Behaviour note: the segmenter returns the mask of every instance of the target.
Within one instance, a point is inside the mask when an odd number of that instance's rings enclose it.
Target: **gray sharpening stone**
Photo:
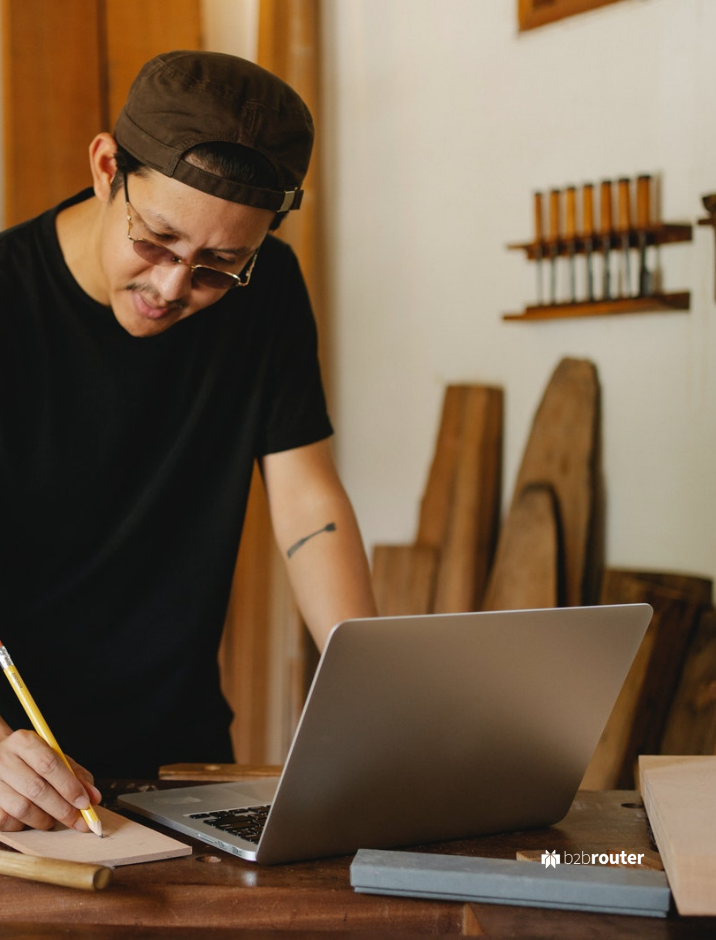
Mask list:
[[[649,870],[566,864],[547,868],[535,862],[396,851],[361,849],[357,853],[350,869],[351,884],[357,892],[471,902],[489,903],[647,916],[666,916],[670,905],[670,891],[665,873]]]

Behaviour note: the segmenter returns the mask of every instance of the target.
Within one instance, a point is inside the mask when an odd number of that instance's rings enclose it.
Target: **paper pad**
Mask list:
[[[104,837],[100,838],[91,833],[83,833],[58,825],[54,830],[44,831],[28,829],[17,832],[0,832],[0,841],[21,852],[30,855],[84,862],[118,866],[158,860],[191,854],[192,847],[101,807],[96,807],[97,812],[102,824]]]

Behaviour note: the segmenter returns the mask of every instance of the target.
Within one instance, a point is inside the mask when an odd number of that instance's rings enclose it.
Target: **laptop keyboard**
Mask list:
[[[245,807],[204,813],[190,814],[189,818],[201,821],[205,824],[226,833],[232,834],[257,845],[264,827],[271,805],[260,805],[262,806]]]

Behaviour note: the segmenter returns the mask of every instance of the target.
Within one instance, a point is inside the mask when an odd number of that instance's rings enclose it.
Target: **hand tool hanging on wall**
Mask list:
[[[609,300],[611,296],[610,267],[610,252],[612,229],[612,197],[610,181],[602,181],[600,188],[600,230],[603,259],[603,282],[602,295],[604,300]]]
[[[583,197],[582,212],[582,232],[584,243],[584,249],[586,261],[587,285],[587,295],[590,302],[594,301],[593,251],[594,243],[594,217],[593,184],[589,183],[583,185],[582,192]]]
[[[537,305],[544,305],[543,276],[542,263],[543,259],[544,247],[543,212],[542,196],[542,192],[534,192],[534,231],[535,253],[537,285]]]
[[[648,235],[647,230],[650,225],[651,213],[651,177],[647,175],[641,175],[637,178],[636,189],[636,223],[638,232],[639,254],[639,296],[643,297],[651,294],[651,277],[647,267],[647,255]]]
[[[569,186],[566,190],[566,207],[565,230],[565,238],[567,243],[569,262],[570,296],[571,303],[576,303],[576,261],[575,257],[576,251],[576,190],[574,186]]]
[[[617,227],[621,240],[623,262],[621,292],[622,296],[629,296],[631,292],[630,240],[631,219],[630,204],[630,180],[626,178],[619,178],[617,186],[617,202],[618,206],[617,219]]]
[[[555,305],[557,297],[557,260],[559,249],[560,223],[560,190],[556,189],[551,189],[550,195],[549,233],[550,251],[551,262],[550,263],[550,303]]]

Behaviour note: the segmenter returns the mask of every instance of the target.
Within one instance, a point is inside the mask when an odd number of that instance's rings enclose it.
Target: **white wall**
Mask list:
[[[693,243],[660,250],[665,291],[691,290],[691,312],[506,324],[500,316],[535,301],[535,268],[505,244],[532,238],[532,191],[647,172],[660,178],[662,219],[693,222],[704,215],[700,195],[716,190],[715,56],[716,4],[713,0],[627,0],[523,34],[516,31],[516,0],[327,0],[325,24],[326,116],[322,130],[328,186],[335,352],[337,447],[342,474],[359,514],[366,543],[411,541],[435,441],[444,386],[451,382],[497,383],[506,389],[505,500],[509,496],[535,409],[552,370],[562,356],[588,357],[598,366],[603,396],[604,467],[607,491],[607,563],[716,575],[716,345],[713,230],[695,226]]]

